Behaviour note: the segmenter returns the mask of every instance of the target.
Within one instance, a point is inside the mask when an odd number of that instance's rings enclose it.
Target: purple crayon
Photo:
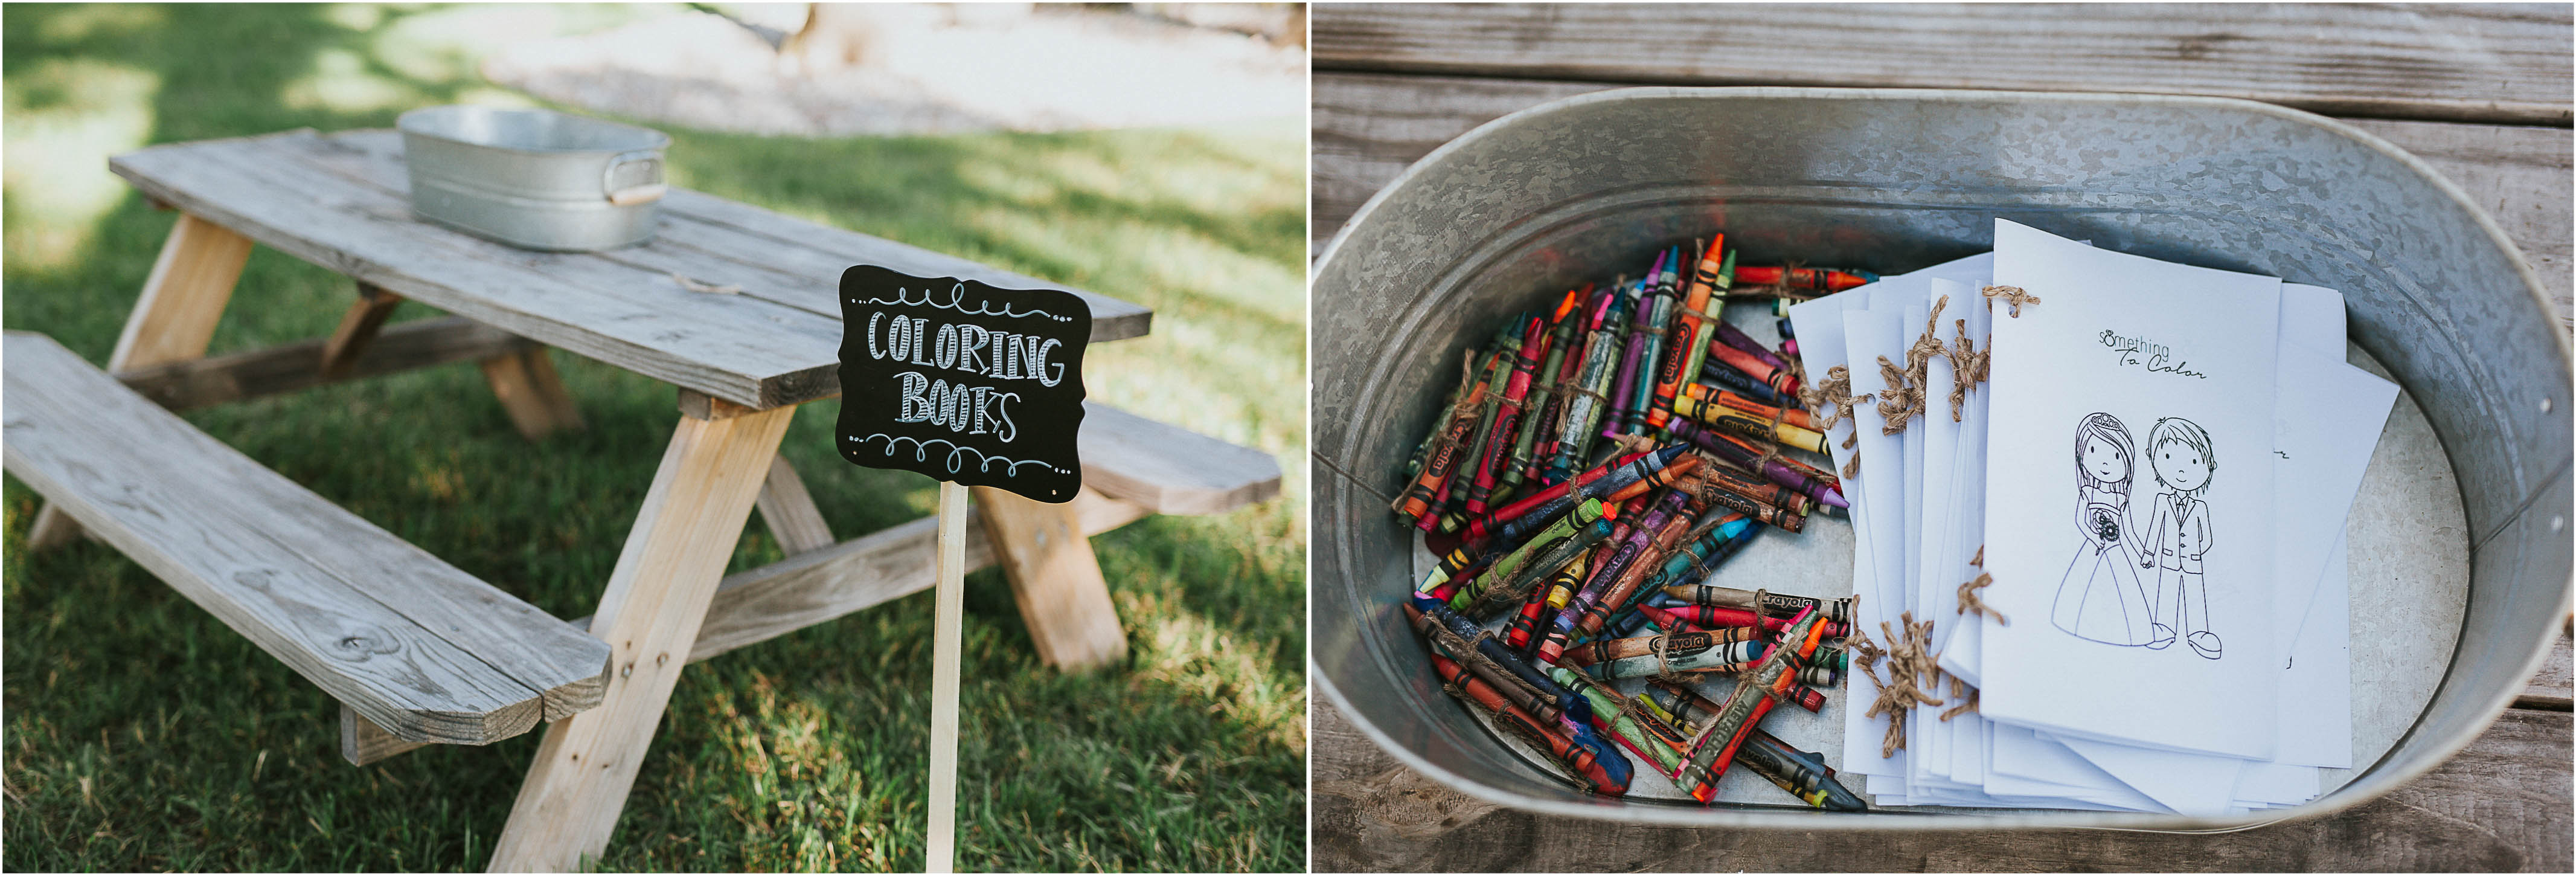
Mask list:
[[[1667,423],[1667,428],[1673,438],[1685,441],[1726,461],[1749,469],[1757,466],[1765,478],[1809,496],[1819,502],[1837,508],[1850,508],[1849,503],[1832,485],[1821,479],[1811,476],[1779,458],[1762,463],[1761,456],[1730,436],[1718,434],[1683,417],[1676,417]]]
[[[1624,349],[1609,398],[1609,409],[1601,419],[1599,435],[1605,437],[1627,434],[1625,427],[1628,418],[1640,373],[1644,370],[1644,358],[1655,297],[1650,291],[1664,270],[1666,256],[1660,254],[1653,268],[1634,288],[1637,292],[1632,298],[1632,320],[1627,328]]]

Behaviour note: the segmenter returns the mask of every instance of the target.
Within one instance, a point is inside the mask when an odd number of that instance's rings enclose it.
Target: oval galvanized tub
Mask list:
[[[1687,825],[1815,829],[2043,826],[2224,830],[2351,807],[2425,772],[2471,741],[2511,702],[2553,644],[2570,607],[2570,344],[2519,251],[2462,192],[2404,151],[2330,119],[2260,103],[2215,98],[1920,90],[1641,87],[1577,96],[1497,119],[1432,152],[1369,201],[1317,261],[1312,285],[1314,504],[1311,659],[1319,688],[1365,733],[1409,766],[1485,800],[1547,813]],[[2328,776],[2329,793],[2307,805],[2226,818],[2049,810],[1919,810],[1850,816],[1763,805],[1684,806],[1591,798],[1533,769],[1442,694],[1397,606],[1416,580],[1413,532],[1385,511],[1402,466],[1455,375],[1460,353],[1511,314],[1612,264],[1646,264],[1657,245],[1723,229],[1752,263],[1787,258],[1897,273],[1987,249],[1996,216],[2147,257],[2270,275],[2344,291],[2356,361],[2391,376],[2404,390],[2351,520],[2356,770]],[[1849,592],[1849,534],[1847,525],[1736,558],[1767,573],[1760,583],[1789,592]]]

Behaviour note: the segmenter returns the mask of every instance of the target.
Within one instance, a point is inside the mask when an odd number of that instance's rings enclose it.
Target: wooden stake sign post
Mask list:
[[[843,395],[836,442],[843,457],[858,465],[915,471],[940,480],[926,869],[933,873],[953,873],[958,698],[961,672],[962,583],[968,487],[992,488],[1046,503],[1068,503],[1082,488],[1076,438],[1084,415],[1081,363],[1091,332],[1091,310],[1079,296],[1059,290],[1004,290],[973,280],[916,277],[865,264],[845,271],[840,286],[845,328],[839,372]]]

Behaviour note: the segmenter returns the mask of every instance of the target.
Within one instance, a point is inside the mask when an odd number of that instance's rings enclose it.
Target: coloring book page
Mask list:
[[[2261,759],[2273,753],[2279,665],[2275,639],[2272,451],[2281,283],[2275,278],[2174,264],[2096,248],[1998,219],[1994,283],[2023,290],[2035,303],[1993,303],[1985,566],[1996,578],[1983,599],[2016,622],[1982,629],[1982,710],[1989,719],[2075,737]]]

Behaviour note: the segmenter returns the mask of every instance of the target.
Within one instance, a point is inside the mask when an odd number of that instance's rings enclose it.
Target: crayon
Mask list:
[[[1752,669],[1740,674],[1733,694],[1692,740],[1687,759],[1702,768],[1709,780],[1685,789],[1702,803],[1714,799],[1716,780],[1722,777],[1746,734],[1767,714],[1774,702],[1773,695],[1785,695],[1796,683],[1792,669],[1800,656],[1811,654],[1824,634],[1821,617],[1811,610],[1800,614],[1784,634],[1784,641],[1798,643],[1795,647],[1778,648]]]
[[[1721,323],[1714,331],[1714,343],[1721,343],[1747,354],[1776,369],[1783,371],[1794,371],[1786,359],[1740,329],[1731,324]]]
[[[1686,397],[1676,400],[1674,413],[1720,429],[1759,440],[1772,441],[1790,447],[1815,453],[1826,453],[1826,436],[1820,432],[1790,423],[1785,416],[1776,424],[1770,421],[1767,414],[1758,418],[1751,413],[1717,405],[1701,398]]]
[[[1746,375],[1770,389],[1780,398],[1795,398],[1799,383],[1793,372],[1781,365],[1775,365],[1756,356],[1726,344],[1713,341],[1708,345],[1708,358]]]
[[[1552,666],[1548,671],[1552,678],[1583,695],[1592,704],[1594,727],[1644,760],[1654,764],[1663,774],[1670,776],[1679,768],[1681,761],[1678,745],[1685,740],[1658,738],[1650,733],[1625,709],[1616,694],[1567,669]]]
[[[1786,316],[1782,316],[1777,320],[1776,327],[1782,341],[1780,349],[1783,354],[1790,357],[1797,357],[1799,353],[1792,320]]]
[[[1499,481],[1502,468],[1508,466],[1511,441],[1517,437],[1518,425],[1533,377],[1539,365],[1538,356],[1547,339],[1545,320],[1534,316],[1529,318],[1522,336],[1506,348],[1514,353],[1514,365],[1491,423],[1481,441],[1483,448],[1475,479],[1467,495],[1466,508],[1468,515],[1482,515],[1486,510],[1486,503]]]
[[[1555,663],[1561,666],[1579,668],[1603,662],[1638,657],[1651,657],[1660,650],[1665,656],[1676,659],[1710,653],[1718,654],[1718,662],[1748,662],[1760,659],[1767,651],[1771,641],[1765,632],[1735,628],[1719,631],[1670,632],[1654,636],[1592,640],[1568,648]]]
[[[1513,502],[1467,525],[1462,535],[1470,545],[1497,541],[1511,543],[1535,530],[1534,521],[1544,521],[1585,499],[1602,497],[1665,468],[1683,456],[1687,448],[1677,444],[1650,451],[1626,455],[1602,466],[1590,469]]]
[[[1524,518],[1534,523],[1546,523],[1515,548],[1495,562],[1490,570],[1495,574],[1487,577],[1497,579],[1513,575],[1521,569],[1523,564],[1548,544],[1575,536],[1582,529],[1602,517],[1604,507],[1598,500],[1586,499],[1552,520],[1544,521],[1535,516]],[[1474,592],[1468,592],[1465,599],[1474,600]],[[1471,546],[1463,545],[1456,552],[1469,550]]]
[[[1676,489],[1673,496],[1678,506],[1662,524],[1651,531],[1645,548],[1638,557],[1604,592],[1600,600],[1589,606],[1574,624],[1575,631],[1587,635],[1598,633],[1610,614],[1624,608],[1638,590],[1647,573],[1659,571],[1661,561],[1693,526],[1703,505],[1690,501],[1690,493]]]
[[[1544,577],[1578,559],[1594,545],[1608,538],[1616,526],[1610,521],[1596,518],[1569,536],[1555,542],[1535,559],[1519,566],[1506,579],[1497,574],[1488,578],[1500,582],[1490,587],[1478,588],[1480,592],[1470,593],[1462,587],[1463,606],[1459,609],[1472,619],[1485,619],[1513,605],[1527,601]],[[1453,607],[1462,604],[1461,599],[1453,599]]]
[[[1702,401],[1714,403],[1718,408],[1731,410],[1767,421],[1776,417],[1783,422],[1819,432],[1811,413],[1799,407],[1784,408],[1761,403],[1736,393],[1722,389],[1712,389],[1700,384],[1693,384],[1684,394]]]
[[[1458,458],[1455,469],[1433,511],[1417,523],[1417,528],[1430,531],[1460,505],[1471,490],[1476,468],[1484,453],[1484,444],[1491,436],[1490,426],[1497,414],[1502,398],[1502,391],[1517,357],[1518,338],[1507,331],[1500,333],[1498,345],[1479,390],[1483,403],[1476,415],[1478,423],[1470,433],[1471,439],[1466,454]]]
[[[1715,357],[1705,359],[1698,374],[1699,383],[1731,390],[1769,405],[1782,405],[1786,403],[1782,395],[1771,386]]]
[[[1434,567],[1417,586],[1417,592],[1430,593],[1440,585],[1475,567],[1479,562],[1490,558],[1466,545],[1460,545],[1440,557]]]
[[[1598,302],[1589,323],[1591,329],[1582,372],[1575,386],[1568,390],[1572,394],[1560,432],[1560,441],[1547,472],[1554,480],[1563,480],[1577,470],[1576,463],[1588,454],[1612,377],[1617,322],[1625,315],[1623,295],[1613,290],[1604,290],[1595,296]]]
[[[1408,466],[1408,484],[1391,505],[1391,510],[1399,516],[1407,519],[1418,518],[1420,511],[1412,510],[1417,502],[1427,506],[1430,495],[1439,485],[1428,470],[1447,443],[1444,439],[1455,429],[1460,408],[1467,403],[1470,390],[1474,383],[1471,373],[1454,386],[1443,407],[1444,415],[1436,421],[1416,453],[1416,461]]]
[[[1647,678],[1646,684],[1671,695],[1671,702],[1663,704],[1673,717],[1670,722],[1677,724],[1702,720],[1715,715],[1721,710],[1720,704],[1707,698],[1697,690],[1674,681],[1658,678]],[[1811,687],[1799,684],[1786,699],[1810,713],[1820,712],[1827,700],[1825,695]]]
[[[1695,473],[1709,463],[1702,455],[1685,453],[1676,456],[1660,468],[1638,477],[1629,483],[1619,486],[1603,496],[1604,503],[1629,501],[1654,490],[1682,487],[1695,479]],[[1677,443],[1669,447],[1682,447]]]
[[[1714,454],[1718,459],[1751,469],[1759,466],[1758,472],[1771,481],[1801,492],[1828,506],[1849,509],[1849,504],[1835,488],[1829,478],[1802,470],[1800,465],[1784,457],[1773,456],[1766,461],[1763,453],[1738,439],[1697,426],[1685,418],[1676,418],[1668,425],[1673,436]]]
[[[1660,368],[1658,359],[1667,358],[1665,342],[1678,301],[1675,287],[1682,253],[1677,246],[1671,252],[1665,268],[1649,296],[1651,318],[1641,328],[1644,347],[1629,406],[1622,424],[1622,433],[1632,435],[1645,434],[1652,420],[1651,413],[1655,406]]]
[[[1659,255],[1654,267],[1636,287],[1630,299],[1631,309],[1618,369],[1610,391],[1608,412],[1601,420],[1600,437],[1626,434],[1625,423],[1632,408],[1639,372],[1643,367],[1649,336],[1649,328],[1658,298],[1654,291],[1665,264],[1665,256]]]
[[[1793,796],[1819,809],[1847,812],[1868,812],[1870,807],[1863,800],[1838,782],[1819,754],[1801,752],[1774,736],[1757,728],[1748,737],[1736,756],[1740,762]]]
[[[1717,298],[1722,300],[1716,302],[1722,306],[1723,300],[1735,297],[1739,293],[1733,288],[1738,271],[1737,260],[1738,252],[1730,250],[1724,256],[1712,281],[1713,286],[1718,292]],[[1704,257],[1700,269],[1704,273],[1707,269],[1707,262]],[[1723,240],[1721,234],[1713,243]]]
[[[1782,508],[1777,505],[1736,492],[1703,480],[1699,491],[1713,503],[1743,514],[1760,523],[1794,533],[1803,531],[1805,516]]]
[[[1673,413],[1675,402],[1697,372],[1697,361],[1705,355],[1705,349],[1694,349],[1694,345],[1704,342],[1705,316],[1713,293],[1722,286],[1716,273],[1717,262],[1725,237],[1720,232],[1697,263],[1686,295],[1669,324],[1669,352],[1659,363],[1653,401],[1644,424],[1650,429],[1661,429]]]
[[[1549,640],[1551,645],[1542,649],[1542,657],[1552,662],[1570,635],[1577,630],[1587,634],[1598,630],[1600,624],[1617,605],[1603,607],[1630,566],[1634,565],[1664,533],[1689,497],[1675,490],[1655,504],[1622,539],[1618,548],[1568,604],[1575,617],[1559,616]],[[1626,593],[1616,597],[1624,601]]]
[[[1660,660],[1651,655],[1626,658],[1595,664],[1588,669],[1593,676],[1604,681],[1652,678],[1669,674],[1713,674],[1740,675],[1753,671],[1761,665],[1759,658],[1741,661],[1728,660],[1714,652]],[[1801,666],[1788,670],[1797,684],[1809,686],[1832,686],[1839,675],[1830,668]]]
[[[1547,592],[1557,579],[1569,576],[1579,579],[1586,557],[1579,553],[1576,559],[1563,568],[1551,573],[1549,579],[1539,587],[1534,588],[1531,596],[1507,624],[1504,635],[1506,645],[1515,649],[1522,649],[1531,642],[1532,636],[1542,619],[1542,613],[1547,610]],[[1534,651],[1520,654],[1526,659],[1534,659]]]
[[[1592,572],[1600,568],[1617,549],[1621,534],[1615,531],[1612,538],[1599,543],[1578,563],[1585,571],[1573,581],[1567,581],[1561,576],[1551,578],[1547,597],[1548,607],[1561,611],[1567,610],[1571,603],[1575,592],[1581,588]],[[1546,630],[1553,629],[1554,618],[1550,618],[1552,626],[1541,629]]]
[[[1664,610],[1680,620],[1709,628],[1755,626],[1758,622],[1763,630],[1777,633],[1789,628],[1788,618],[1761,616],[1745,609],[1703,605],[1686,605]],[[1820,625],[1827,630],[1827,635],[1838,636],[1847,635],[1848,629],[1845,624],[1827,620],[1819,613],[1818,620]]]
[[[1467,380],[1463,385],[1471,385],[1475,388],[1462,394],[1453,406],[1447,426],[1426,461],[1422,471],[1412,486],[1408,488],[1397,504],[1396,512],[1403,517],[1422,519],[1431,512],[1450,479],[1473,429],[1476,408],[1485,392],[1485,385]]]
[[[1534,475],[1539,436],[1550,422],[1549,418],[1563,396],[1557,391],[1564,382],[1561,372],[1579,326],[1579,320],[1568,318],[1581,304],[1579,296],[1584,290],[1570,290],[1555,312],[1545,361],[1538,374],[1543,379],[1532,386],[1527,404],[1529,413],[1523,417],[1501,484],[1504,489],[1513,489]]]
[[[1474,650],[1494,664],[1553,700],[1558,706],[1578,721],[1589,722],[1589,704],[1537,672],[1530,664],[1513,655],[1478,626],[1448,608],[1446,604],[1426,597],[1415,596],[1413,606],[1473,646]]]
[[[1777,285],[1792,289],[1816,291],[1831,293],[1843,291],[1880,280],[1879,275],[1865,271],[1841,269],[1765,266],[1742,266],[1737,269],[1735,278],[1749,285]]]
[[[1550,485],[1561,479],[1546,477],[1547,464],[1553,461],[1561,447],[1565,420],[1569,417],[1571,405],[1581,384],[1581,373],[1589,357],[1590,335],[1588,325],[1592,304],[1602,292],[1588,283],[1575,310],[1559,321],[1559,331],[1566,334],[1566,354],[1552,384],[1552,396],[1549,410],[1544,412],[1532,459],[1524,475]]]
[[[1758,608],[1761,614],[1784,617],[1792,616],[1800,610],[1814,607],[1824,612],[1827,620],[1848,625],[1851,621],[1852,600],[1848,597],[1827,600],[1768,591],[1757,592],[1719,586],[1700,584],[1663,587],[1663,593],[1690,604],[1730,608],[1749,611]]]
[[[1609,796],[1623,796],[1633,773],[1627,759],[1587,732],[1586,739],[1545,724],[1510,703],[1484,681],[1462,670],[1455,662],[1435,656],[1431,659],[1435,669],[1461,700],[1492,714],[1496,723],[1549,756],[1589,791]]]
[[[1492,662],[1489,657],[1474,647],[1473,643],[1419,610],[1408,605],[1408,620],[1434,657],[1445,654],[1472,673],[1482,678],[1502,695],[1544,724],[1554,724],[1564,716],[1565,708],[1558,700],[1538,690],[1528,681]]]

